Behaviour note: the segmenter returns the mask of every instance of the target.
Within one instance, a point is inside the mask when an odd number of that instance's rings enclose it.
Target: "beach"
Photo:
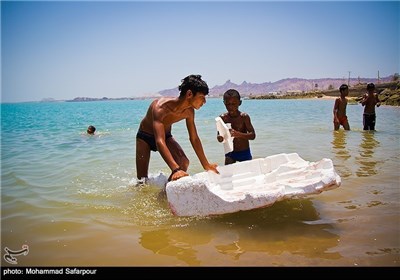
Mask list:
[[[26,103],[2,104],[2,180],[1,236],[3,249],[20,250],[27,244],[30,253],[17,256],[17,264],[10,264],[2,257],[2,266],[53,266],[204,267],[277,267],[308,266],[327,267],[352,267],[399,266],[400,258],[400,167],[400,107],[382,106],[376,109],[377,116],[376,131],[362,131],[362,105],[348,105],[347,110],[351,131],[333,131],[333,112],[334,96],[303,100],[243,100],[240,110],[249,113],[256,132],[256,139],[250,142],[253,159],[281,153],[297,153],[305,160],[313,162],[330,157],[342,182],[339,188],[301,199],[285,200],[266,208],[209,217],[177,217],[172,214],[166,199],[160,199],[161,186],[154,184],[137,186],[135,163],[135,137],[139,123],[152,100],[119,101]],[[226,110],[221,100],[212,98],[196,114],[197,129],[209,161],[222,165],[224,161],[223,147],[216,139],[215,117]],[[204,171],[190,144],[184,121],[173,126],[172,134],[181,145],[190,160],[189,175]],[[149,170],[152,178],[169,175],[169,169],[158,153],[152,153]],[[85,132],[89,124],[96,126],[96,135],[88,136]]]

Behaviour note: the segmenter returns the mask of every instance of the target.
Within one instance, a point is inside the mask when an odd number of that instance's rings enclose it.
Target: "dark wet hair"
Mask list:
[[[224,93],[223,98],[224,99],[231,97],[235,97],[239,99],[240,101],[241,97],[238,91],[234,89],[230,89],[228,90]]]
[[[184,96],[188,90],[192,91],[193,95],[195,95],[199,92],[203,93],[204,95],[208,95],[209,91],[209,87],[205,81],[201,79],[201,75],[190,75],[181,80],[182,84],[178,88],[180,92],[180,97]]]
[[[374,83],[368,83],[367,86],[367,90],[370,89],[375,89],[375,87]]]
[[[339,88],[340,92],[342,92],[347,89],[348,89],[348,85],[346,84],[342,84]]]
[[[87,133],[90,134],[95,134],[93,133],[97,130],[96,129],[94,126],[90,125],[87,129]]]

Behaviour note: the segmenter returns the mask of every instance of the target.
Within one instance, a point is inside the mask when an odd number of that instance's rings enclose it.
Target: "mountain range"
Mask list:
[[[392,74],[391,76],[380,78],[379,79],[375,78],[353,78],[349,79],[339,78],[301,79],[303,78],[287,78],[275,82],[251,83],[244,81],[240,84],[236,84],[228,80],[222,85],[217,85],[211,88],[210,87],[209,97],[217,97],[223,95],[223,93],[229,89],[237,89],[242,96],[262,95],[278,93],[303,92],[316,91],[320,90],[337,89],[344,83],[349,83],[350,87],[356,85],[372,82],[376,83],[381,82],[383,83],[393,81],[394,77]],[[178,88],[162,90],[157,93],[161,96],[178,96],[179,94]]]

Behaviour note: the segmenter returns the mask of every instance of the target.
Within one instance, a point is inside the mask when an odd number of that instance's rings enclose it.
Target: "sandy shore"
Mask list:
[[[325,96],[321,97],[317,98],[319,97],[312,98],[315,99],[328,100],[332,100],[338,98],[335,96]]]

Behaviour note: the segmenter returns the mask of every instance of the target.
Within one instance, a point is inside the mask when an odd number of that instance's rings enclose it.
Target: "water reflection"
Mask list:
[[[347,141],[346,139],[348,131],[340,130],[336,130],[338,131],[333,131],[333,135],[332,146],[333,151],[336,156],[336,159],[334,163],[337,170],[340,176],[344,178],[348,177],[352,174],[351,170],[347,167],[345,163],[351,156],[348,149],[346,147]]]
[[[208,244],[212,238],[211,233],[202,235],[193,233],[189,228],[167,228],[165,229],[160,229],[152,231],[145,231],[141,233],[140,244],[145,248],[151,250],[155,254],[159,254],[174,257],[182,261],[191,266],[198,266],[202,263],[197,257],[197,251],[192,247],[202,244]]]
[[[221,222],[229,223],[235,225],[236,231],[236,237],[235,239],[216,246],[216,248],[219,252],[230,256],[235,260],[239,260],[242,254],[249,252],[263,252],[269,255],[280,255],[286,252],[310,258],[339,259],[342,256],[336,252],[328,252],[328,249],[338,245],[338,236],[330,232],[334,227],[328,222],[321,221],[318,213],[312,203],[311,199],[303,200],[291,200],[278,203],[273,207],[238,213],[236,218],[233,214],[222,217]]]
[[[375,148],[379,146],[380,142],[375,139],[375,131],[363,131],[362,134],[363,138],[360,144],[359,154],[356,158],[356,162],[360,165],[356,173],[358,177],[366,177],[377,174],[376,166],[378,162],[377,161],[374,156]]]
[[[174,226],[159,228],[155,230],[142,231],[140,240],[140,244],[154,253],[173,257],[191,266],[197,266],[209,263],[209,259],[204,260],[201,256],[214,256],[224,262],[220,255],[227,257],[234,263],[240,259],[243,254],[251,252],[261,252],[270,255],[279,255],[286,253],[312,258],[337,259],[343,257],[337,252],[329,252],[329,248],[337,247],[339,236],[333,233],[334,229],[332,224],[321,220],[317,211],[309,199],[299,199],[279,202],[270,207],[201,219],[193,220],[184,227]],[[270,265],[267,260],[260,260],[265,265]],[[201,250],[207,250],[206,254]],[[200,246],[207,244],[209,246]]]

